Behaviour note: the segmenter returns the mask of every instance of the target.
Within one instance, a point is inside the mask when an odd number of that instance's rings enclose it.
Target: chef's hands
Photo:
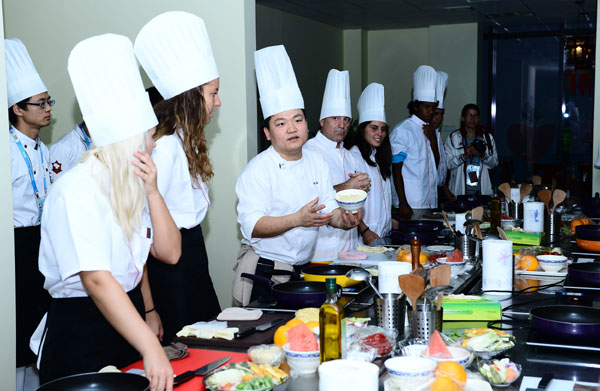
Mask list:
[[[157,342],[148,348],[148,351],[143,354],[143,363],[146,376],[151,381],[151,391],[173,391],[173,369],[161,345]]]
[[[371,181],[367,173],[348,173],[349,179],[341,184],[334,186],[335,190],[338,191],[349,189],[357,189],[362,190],[366,192],[369,192],[371,185]]]
[[[426,122],[423,126],[423,130],[425,135],[431,142],[432,138],[433,140],[437,140],[436,132],[436,128],[431,125],[427,123]]]
[[[362,219],[363,213],[362,208],[356,213],[351,213],[339,208],[332,211],[333,216],[329,224],[334,227],[346,230],[352,229],[358,225]]]
[[[155,335],[157,336],[160,341],[162,341],[164,333],[162,322],[159,315],[155,309],[145,315],[146,319],[145,320],[147,324]]]
[[[398,213],[400,217],[407,220],[411,218],[413,214],[413,210],[412,209],[408,203],[404,203],[406,204],[400,206],[398,209],[399,212]]]
[[[296,226],[309,227],[319,227],[325,225],[329,223],[333,215],[332,213],[319,213],[317,212],[325,208],[325,205],[317,205],[319,199],[318,197],[304,206],[297,212],[296,211],[298,221]]]
[[[157,170],[155,165],[152,159],[148,153],[139,150],[133,154],[136,159],[132,160],[132,165],[136,167],[133,171],[135,175],[141,178],[144,183],[144,190],[147,197],[156,193],[158,193],[157,182],[156,180],[157,176]]]
[[[365,245],[370,245],[373,241],[381,239],[380,236],[375,233],[369,229],[363,233],[362,236],[363,241]]]

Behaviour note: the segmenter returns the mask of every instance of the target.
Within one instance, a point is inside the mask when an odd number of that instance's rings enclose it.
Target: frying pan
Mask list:
[[[409,231],[391,230],[390,237],[393,245],[397,245],[408,244],[416,237],[421,241],[421,244],[434,244],[437,238],[437,231],[425,230],[407,230]]]
[[[398,219],[398,231],[407,231],[418,230],[433,231],[438,232],[443,229],[444,225],[443,223],[438,221],[420,220],[404,220]]]
[[[584,285],[585,286],[591,286],[600,287],[600,263],[575,263],[568,266],[568,274],[572,282]]]
[[[575,227],[575,233],[577,246],[585,250],[591,251],[595,252],[600,251],[600,225],[593,224],[595,225],[582,225]]]
[[[335,277],[336,279],[336,283],[342,287],[349,287],[360,283],[360,281],[349,279],[346,275],[349,271],[356,268],[355,266],[343,265],[323,265],[319,266],[310,266],[301,270],[305,281],[312,281],[325,282],[326,278]]]
[[[36,391],[112,391],[117,390],[140,391],[145,391],[150,390],[150,382],[146,377],[128,373],[107,372],[105,373],[90,373],[78,374],[60,378],[47,383],[39,387]]]
[[[261,276],[246,273],[242,273],[241,277],[250,279],[256,282],[268,285],[271,289],[273,296],[279,305],[286,308],[297,309],[308,307],[320,307],[326,299],[325,282],[307,281],[291,281],[277,284],[271,280]],[[341,286],[338,285],[338,297],[341,293]]]
[[[595,197],[591,198],[583,199],[581,201],[581,206],[583,213],[587,216],[591,218],[600,218],[600,194],[596,192]]]
[[[467,201],[475,203],[478,206],[485,205],[489,205],[489,204],[491,200],[491,196],[487,195],[480,195],[474,194],[472,195],[459,195],[457,196],[457,200],[463,201]]]
[[[448,211],[452,211],[456,213],[464,213],[471,210],[476,207],[482,205],[472,201],[465,199],[458,199],[454,201],[446,201],[444,204],[444,210]]]
[[[551,305],[534,308],[530,311],[530,316],[531,326],[549,337],[558,339],[575,340],[600,340],[600,309],[591,307],[567,305]]]

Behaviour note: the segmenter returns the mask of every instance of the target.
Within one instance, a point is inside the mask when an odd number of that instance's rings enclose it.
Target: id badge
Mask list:
[[[479,165],[475,165],[469,164],[466,168],[466,172],[467,176],[466,181],[467,185],[471,186],[475,186],[478,184],[481,167]]]
[[[45,198],[44,199],[37,197],[36,196],[36,201],[38,209],[38,222],[41,222],[41,220]]]

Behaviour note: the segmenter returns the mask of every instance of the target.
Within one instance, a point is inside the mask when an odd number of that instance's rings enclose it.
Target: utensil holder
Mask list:
[[[419,338],[428,340],[435,330],[442,331],[443,309],[442,307],[438,312],[434,306],[427,304],[417,304],[417,311],[413,311],[411,306],[408,307],[408,318],[411,338]]]
[[[405,302],[406,300],[404,295],[393,293],[382,294],[383,299],[376,297],[377,317],[377,325],[388,330],[396,330],[399,336],[403,336],[404,332],[405,310]]]
[[[523,204],[521,203],[516,203],[512,201],[508,203],[508,215],[513,218],[521,220],[522,218],[523,220]]]
[[[560,239],[560,235],[561,213],[554,212],[546,215],[544,222],[544,230],[546,237],[546,242],[550,243],[558,241]]]

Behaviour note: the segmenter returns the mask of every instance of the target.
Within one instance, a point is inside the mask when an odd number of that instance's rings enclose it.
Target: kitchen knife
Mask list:
[[[272,321],[262,324],[258,326],[247,328],[236,333],[234,335],[236,339],[242,338],[251,334],[256,331],[265,331],[272,327],[273,327],[283,322],[284,320],[283,318],[279,318]]]
[[[549,373],[545,373],[547,374],[544,374],[539,383],[537,388],[528,388],[524,391],[543,391],[547,389],[547,387],[552,380],[553,378],[553,374]]]
[[[179,375],[174,378],[174,386],[177,386],[191,379],[196,376],[202,376],[228,362],[231,358],[231,356],[227,356],[210,363],[195,370],[185,372]]]

